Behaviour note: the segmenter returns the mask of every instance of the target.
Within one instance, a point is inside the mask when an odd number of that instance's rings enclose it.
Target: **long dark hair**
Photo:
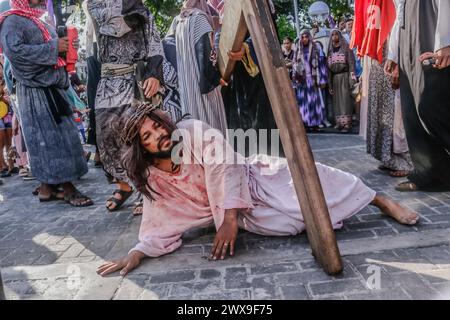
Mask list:
[[[177,128],[176,125],[162,110],[157,109],[148,113],[144,113],[139,119],[133,120],[139,122],[134,125],[128,127],[135,132],[124,132],[125,135],[131,136],[131,138],[126,141],[122,158],[122,164],[126,171],[129,178],[139,192],[150,199],[154,200],[152,193],[160,195],[156,191],[152,189],[149,183],[150,170],[150,166],[154,164],[154,156],[147,152],[141,144],[139,133],[139,131],[147,117],[158,123],[167,130],[170,137]]]

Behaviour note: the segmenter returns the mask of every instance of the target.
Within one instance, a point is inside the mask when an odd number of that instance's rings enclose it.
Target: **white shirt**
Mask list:
[[[437,4],[438,12],[438,18],[435,36],[435,44],[434,51],[436,52],[441,49],[450,46],[450,0],[435,0]],[[405,0],[395,0],[395,4],[397,9],[397,16],[396,21],[392,30],[390,38],[389,47],[388,59],[398,63],[399,38],[400,26],[403,25],[404,21]]]
[[[388,55],[388,59],[398,63],[399,40],[400,26],[401,25],[403,25],[404,12],[405,0],[395,0],[394,2],[396,7],[397,15],[396,20],[390,35]]]

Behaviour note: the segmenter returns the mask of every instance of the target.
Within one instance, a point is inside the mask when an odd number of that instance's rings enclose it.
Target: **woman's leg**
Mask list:
[[[6,139],[6,130],[4,129],[0,129],[0,171],[2,171],[5,169],[7,169],[7,164],[5,163],[4,154],[4,150]]]
[[[402,206],[398,203],[390,199],[377,195],[371,204],[372,205],[377,207],[385,214],[393,218],[401,224],[410,225],[415,225],[419,219],[419,215],[411,210],[406,208]]]
[[[11,127],[5,130],[5,148],[7,152],[8,155],[12,144],[12,136],[13,136]],[[7,161],[9,163],[7,163],[9,171],[12,171],[14,168],[14,158],[8,156]]]

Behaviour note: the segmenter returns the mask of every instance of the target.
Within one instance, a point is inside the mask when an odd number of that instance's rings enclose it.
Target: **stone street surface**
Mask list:
[[[445,299],[450,298],[450,193],[424,193],[418,192],[403,194],[395,191],[394,186],[401,180],[392,178],[377,169],[378,163],[365,153],[365,143],[359,136],[322,134],[310,137],[316,160],[356,174],[374,189],[397,200],[420,213],[422,222],[416,227],[401,226],[372,207],[368,207],[345,223],[344,228],[336,233],[345,267],[342,275],[330,277],[322,271],[312,257],[306,234],[293,237],[264,237],[240,231],[235,258],[215,262],[206,260],[214,235],[213,228],[192,231],[185,235],[183,248],[170,255],[156,259],[147,259],[140,267],[125,278],[115,275],[105,278],[99,277],[94,270],[105,260],[124,256],[137,241],[140,219],[131,216],[132,202],[125,208],[113,214],[107,212],[103,204],[114,188],[108,185],[100,169],[91,168],[89,173],[79,181],[80,189],[95,200],[95,207],[77,209],[60,202],[41,204],[31,194],[38,182],[24,182],[17,177],[6,179],[0,189],[0,265],[7,299]]]

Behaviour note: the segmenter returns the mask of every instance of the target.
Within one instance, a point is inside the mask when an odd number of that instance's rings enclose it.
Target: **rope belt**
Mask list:
[[[101,71],[101,76],[102,78],[106,77],[117,76],[122,76],[132,74],[134,74],[135,70],[135,65],[121,64],[116,64],[104,63],[106,64],[102,64]]]

